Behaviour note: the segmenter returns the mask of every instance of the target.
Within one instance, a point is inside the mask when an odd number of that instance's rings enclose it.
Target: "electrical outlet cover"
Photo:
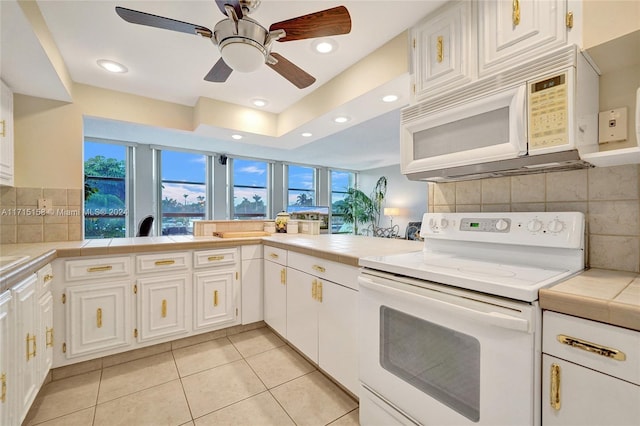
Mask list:
[[[627,107],[620,108],[604,111],[599,113],[599,143],[603,144],[603,143],[623,141],[627,139]]]
[[[51,209],[51,199],[47,199],[41,198],[43,199],[38,199],[37,205],[38,203],[38,209],[42,209],[47,210]]]

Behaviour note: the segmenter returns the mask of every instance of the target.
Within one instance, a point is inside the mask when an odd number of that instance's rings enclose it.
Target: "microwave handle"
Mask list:
[[[514,120],[515,126],[514,130],[516,139],[518,142],[519,154],[523,155],[528,152],[527,135],[527,119],[528,115],[527,106],[527,84],[519,86],[511,102],[510,109],[515,112],[515,116]]]
[[[359,286],[381,293],[389,297],[397,297],[399,293],[410,294],[411,298],[420,297],[422,302],[428,307],[432,306],[445,309],[453,315],[459,315],[470,319],[476,322],[480,322],[507,329],[525,332],[529,331],[529,321],[525,319],[511,316],[497,312],[485,312],[477,310],[457,304],[447,302],[431,297],[424,295],[411,294],[406,291],[379,284],[367,277],[359,276],[358,278]]]

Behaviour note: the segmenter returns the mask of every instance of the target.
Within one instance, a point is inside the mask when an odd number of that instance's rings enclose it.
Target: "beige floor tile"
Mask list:
[[[227,338],[221,338],[214,340],[174,350],[173,352],[180,376],[182,377],[212,368],[238,360],[242,358],[240,354]]]
[[[165,353],[117,365],[105,369],[104,368],[98,396],[98,403],[102,403],[126,395],[164,383],[178,379],[178,374],[172,352]]]
[[[329,426],[359,426],[359,412],[357,408],[349,413],[341,417],[335,421],[329,424]]]
[[[24,424],[31,425],[72,413],[84,409],[94,406],[96,403],[101,372],[95,371],[52,382],[44,386],[41,390],[33,404]]]
[[[227,364],[186,377],[182,379],[184,389],[193,417],[197,418],[266,390],[264,385],[243,359],[235,362]]]
[[[42,423],[38,423],[38,426],[92,426],[94,417],[95,407],[91,407],[80,411],[50,420]]]
[[[307,361],[290,347],[286,345],[246,358],[246,360],[260,378],[269,389],[315,370],[315,367]]]
[[[281,339],[270,330],[265,327],[233,335],[228,337],[237,349],[245,358],[286,344]]]
[[[195,420],[195,426],[235,425],[240,426],[244,425],[251,426],[257,425],[264,426],[271,425],[276,426],[295,425],[290,418],[269,392],[262,393],[229,406]]]
[[[138,426],[181,425],[191,420],[190,412],[179,380],[176,380],[98,405],[97,404],[94,426]]]
[[[313,372],[272,389],[271,392],[278,401],[292,418],[297,425],[316,425],[321,424],[325,425],[335,420],[356,408],[358,404],[320,372]]]

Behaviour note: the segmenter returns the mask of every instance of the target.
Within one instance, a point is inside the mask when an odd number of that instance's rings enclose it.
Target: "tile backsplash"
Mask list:
[[[82,193],[80,189],[34,188],[25,188],[0,186],[0,243],[4,244],[17,243],[30,243],[79,240],[83,239],[82,228],[83,211],[82,206]],[[50,199],[50,207],[46,210],[38,209],[38,199]]]
[[[429,184],[429,211],[436,212],[566,211],[579,211],[585,213],[587,222],[586,245],[587,264],[592,267],[635,272],[640,272],[640,165],[627,165],[623,166],[596,168],[563,172],[495,178],[462,182]]]

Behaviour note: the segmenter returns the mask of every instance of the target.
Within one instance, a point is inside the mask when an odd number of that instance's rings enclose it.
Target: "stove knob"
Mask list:
[[[557,219],[555,219],[549,223],[548,226],[549,231],[553,233],[557,233],[561,232],[564,228],[565,226],[564,222],[561,221]]]
[[[449,226],[449,222],[446,218],[442,218],[440,221],[440,227],[443,229],[447,228],[448,224]]]
[[[495,224],[496,229],[499,231],[503,231],[507,229],[508,227],[508,222],[503,219],[499,219]]]
[[[432,219],[429,219],[429,226],[432,230],[436,228],[437,224],[436,220],[434,218],[430,218]]]
[[[527,225],[527,229],[531,232],[537,232],[541,230],[543,225],[543,224],[540,220],[536,219],[532,219]]]

